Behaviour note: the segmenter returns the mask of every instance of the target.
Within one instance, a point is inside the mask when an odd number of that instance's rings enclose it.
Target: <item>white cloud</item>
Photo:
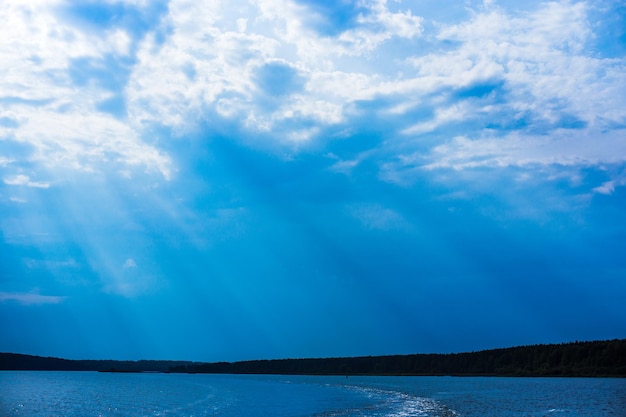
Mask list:
[[[458,42],[459,46],[447,52],[432,52],[422,57],[408,59],[418,71],[424,82],[428,81],[433,88],[451,87],[461,88],[485,81],[496,80],[506,83],[507,102],[504,106],[517,113],[532,112],[535,118],[554,121],[555,114],[570,113],[589,123],[596,123],[599,118],[621,123],[626,116],[623,106],[614,107],[622,97],[614,90],[626,92],[626,76],[624,72],[625,61],[596,58],[584,50],[585,42],[592,37],[587,20],[585,3],[552,2],[547,3],[535,12],[514,17],[499,9],[476,14],[471,21],[443,27],[438,36],[442,41]]]
[[[513,133],[503,137],[489,137],[474,139],[470,139],[464,136],[455,137],[452,141],[434,148],[431,155],[425,157],[429,162],[424,163],[423,155],[419,164],[425,169],[449,168],[458,169],[485,167],[531,166],[536,165],[593,166],[612,163],[619,164],[626,162],[626,142],[622,131],[594,138],[594,132],[584,132],[574,136],[568,131],[554,131],[551,136],[532,136]]]
[[[30,111],[30,118],[21,128],[17,140],[26,142],[35,146],[36,151],[33,158],[45,165],[71,167],[84,170],[91,170],[103,162],[118,162],[133,166],[147,166],[160,172],[168,179],[171,175],[170,159],[160,151],[142,142],[137,133],[125,123],[107,115],[96,113],[62,114],[46,109]]]
[[[13,301],[25,305],[55,304],[58,304],[64,301],[67,297],[62,296],[58,296],[42,295],[36,292],[22,293],[0,292],[0,302]]]
[[[375,49],[394,37],[411,39],[420,36],[423,32],[423,18],[419,16],[414,16],[410,10],[395,13],[390,11],[387,6],[387,0],[378,0],[366,5],[369,6],[369,13],[359,16],[358,20],[359,26],[355,29],[348,30],[341,34],[338,39],[344,48],[340,53],[348,55],[361,54]]]
[[[25,186],[35,188],[50,188],[50,183],[31,181],[29,176],[20,174],[21,175],[16,175],[3,178],[3,182],[8,185],[19,186]]]
[[[593,190],[592,191],[596,193],[601,194],[609,195],[613,193],[615,189],[615,181],[608,181],[606,182],[605,182],[601,185],[597,187],[593,188]]]
[[[414,38],[422,35],[424,29],[423,24],[424,19],[419,16],[414,16],[410,10],[403,12],[393,13],[388,10],[386,6],[387,0],[381,0],[373,5],[373,10],[375,11],[373,21],[378,23],[382,23],[386,30],[392,35],[404,38]]]
[[[438,128],[443,125],[450,123],[458,122],[466,119],[471,111],[467,103],[455,103],[448,107],[441,107],[435,110],[433,119],[411,126],[401,132],[408,135],[416,135],[430,132]]]
[[[532,10],[510,12],[493,1],[483,1],[467,20],[451,24],[440,21],[428,26],[417,8],[402,10],[384,0],[361,3],[368,11],[355,18],[353,24],[332,36],[315,31],[311,8],[292,0],[256,0],[245,2],[171,0],[166,12],[143,39],[135,39],[123,29],[88,30],[60,18],[55,2],[5,2],[0,15],[6,36],[0,41],[0,90],[4,98],[2,112],[14,122],[0,128],[0,137],[33,147],[30,160],[49,167],[67,167],[89,171],[110,163],[125,171],[133,167],[159,173],[169,179],[175,171],[170,156],[144,140],[154,126],[164,126],[178,136],[226,120],[278,143],[305,142],[324,133],[326,127],[343,124],[362,116],[359,102],[376,102],[380,117],[403,118],[401,123],[390,121],[385,140],[388,171],[397,165],[463,169],[479,166],[527,166],[550,163],[599,164],[619,160],[614,149],[623,149],[625,140],[616,127],[626,124],[626,60],[619,58],[604,59],[587,47],[593,36],[588,2],[558,1],[542,3]],[[128,79],[113,88],[90,78],[77,87],[72,77],[72,67],[79,58],[98,67],[105,75],[122,69],[107,67],[105,59],[127,60]],[[278,100],[267,93],[258,81],[259,70],[276,61],[293,70],[301,81],[297,89],[285,90]],[[125,115],[113,115],[100,110],[100,103],[118,97],[125,105]],[[414,119],[408,116],[420,108],[433,111]],[[422,136],[439,135],[437,141],[431,140],[425,151]],[[128,0],[128,4],[147,8],[148,1]],[[471,123],[462,140],[450,139]],[[0,158],[0,166],[7,166],[12,160]],[[456,127],[453,133],[446,134],[444,129]],[[569,122],[577,129],[564,130]],[[518,121],[523,127],[510,127]]]
[[[562,113],[601,130],[610,123],[622,123],[626,116],[621,96],[614,91],[626,88],[623,61],[595,58],[584,51],[585,42],[592,36],[587,20],[585,3],[551,2],[534,11],[512,15],[488,2],[469,21],[454,25],[440,24],[436,38],[442,42],[453,42],[453,48],[430,47],[424,50],[400,49],[392,59],[373,63],[370,54],[395,37],[416,38],[423,33],[423,19],[409,11],[392,13],[384,0],[369,4],[370,13],[360,16],[355,26],[333,37],[321,36],[306,24],[308,8],[292,2],[260,0],[236,9],[217,1],[206,7],[186,2],[172,2],[165,24],[172,28],[172,35],[161,48],[149,39],[142,46],[139,65],[135,69],[129,91],[133,120],[138,127],[145,123],[161,123],[183,132],[202,120],[205,114],[215,111],[223,117],[241,120],[248,129],[277,133],[276,137],[303,140],[316,136],[321,130],[292,123],[286,128],[281,123],[291,120],[309,120],[321,126],[346,122],[352,115],[354,102],[388,96],[402,96],[406,103],[396,101],[386,110],[389,115],[409,110],[418,103],[435,106],[434,117],[399,130],[410,136],[432,132],[443,126],[479,118],[517,117],[529,112],[532,124],[539,120],[555,124]],[[254,82],[255,69],[272,60],[280,60],[299,70],[306,78],[304,90],[284,98],[278,106],[271,108],[259,106],[259,92]],[[494,82],[507,96],[507,101],[478,106],[461,101],[445,104],[449,97],[432,98],[432,94],[447,88],[468,88],[484,82]]]
[[[534,11],[511,15],[499,7],[491,7],[476,13],[470,21],[452,25],[444,25],[437,36],[443,41],[454,42],[454,47],[408,60],[418,71],[424,91],[442,91],[432,99],[433,115],[403,130],[404,134],[415,141],[417,151],[404,153],[384,164],[383,178],[399,183],[410,182],[416,170],[492,168],[497,169],[513,166],[533,170],[544,166],[600,167],[604,164],[623,164],[626,160],[626,59],[602,58],[585,46],[593,37],[588,20],[586,2],[546,2]],[[440,143],[424,151],[420,135],[439,132]],[[473,86],[484,87],[484,92],[466,98],[453,96],[455,91],[463,91]],[[459,126],[452,138],[445,136],[447,127]],[[597,192],[610,191],[608,186],[598,188]],[[465,132],[458,137],[458,130]]]
[[[0,167],[5,167],[14,162],[14,160],[4,157],[0,156]]]
[[[311,121],[323,125],[343,122],[346,111],[354,101],[372,98],[389,88],[374,71],[363,72],[362,60],[373,50],[394,37],[414,38],[423,32],[422,19],[412,15],[411,11],[391,13],[383,1],[373,3],[368,17],[361,17],[356,28],[345,31],[334,37],[321,36],[305,24],[310,13],[306,7],[290,1],[260,0],[239,8],[225,7],[229,3],[215,2],[209,7],[200,4],[177,1],[171,3],[165,24],[172,28],[172,34],[163,46],[157,47],[154,39],[147,38],[140,51],[140,64],[135,68],[129,90],[132,118],[136,124],[159,123],[175,128],[181,132],[201,121],[206,113],[214,111],[224,117],[243,120],[247,129],[267,132],[279,130],[280,134],[274,136],[300,141],[313,137],[319,131],[306,122],[300,127],[297,121]],[[255,83],[256,71],[267,62],[281,61],[298,70],[305,79],[304,90],[283,97],[277,107],[262,106],[261,93]],[[289,131],[283,132],[281,124],[291,121]],[[344,65],[340,60],[349,55],[352,64]]]
[[[130,53],[131,38],[125,31],[118,29],[100,32],[87,30],[61,18],[59,12],[62,2],[46,1],[34,2],[6,1],[0,9],[0,23],[4,29],[0,43],[0,100],[5,114],[13,114],[16,121],[12,127],[0,127],[0,134],[11,140],[30,145],[34,150],[31,160],[52,167],[70,167],[86,170],[93,170],[100,165],[112,162],[145,167],[161,172],[166,178],[171,175],[171,163],[168,157],[142,140],[140,131],[135,130],[123,121],[99,110],[100,103],[124,91],[112,91],[100,83],[88,80],[77,86],[72,77],[73,66],[80,60],[93,63],[105,78],[120,77],[116,68],[107,69],[105,59],[122,59]]]
[[[608,195],[613,194],[616,188],[626,185],[626,175],[623,174],[616,176],[613,180],[607,181],[603,183],[599,186],[592,189],[593,193]]]

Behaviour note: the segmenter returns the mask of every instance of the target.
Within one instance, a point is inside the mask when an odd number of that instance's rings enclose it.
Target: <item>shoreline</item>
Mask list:
[[[156,360],[125,361],[117,360],[76,360],[9,353],[0,353],[0,370],[33,370],[92,371],[122,373],[185,373],[274,375],[373,376],[474,376],[497,377],[626,377],[626,339],[615,339],[610,341],[576,342],[562,344],[522,346],[463,353],[395,355],[356,357],[282,359],[229,362],[203,362]]]

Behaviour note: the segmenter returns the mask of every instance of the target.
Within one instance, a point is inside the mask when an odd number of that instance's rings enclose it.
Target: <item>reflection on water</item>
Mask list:
[[[626,416],[626,380],[622,379],[422,377],[363,377],[259,376],[163,374],[128,374],[76,372],[2,371],[0,375],[0,416],[95,416],[102,417],[125,416],[226,416],[234,417],[265,416],[314,416],[318,417],[341,416],[401,417],[416,416],[443,417],[461,416],[502,417],[579,417]]]

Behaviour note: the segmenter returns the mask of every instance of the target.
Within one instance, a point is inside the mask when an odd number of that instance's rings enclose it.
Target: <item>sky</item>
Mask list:
[[[77,359],[167,359],[205,361],[462,352],[510,346],[626,338],[626,7],[622,1],[383,0],[39,1],[4,0],[0,10],[0,351]]]

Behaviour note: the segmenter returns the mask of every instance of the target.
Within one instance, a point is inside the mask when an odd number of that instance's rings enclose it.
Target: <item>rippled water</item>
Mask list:
[[[271,416],[275,417],[308,416],[324,417],[339,416],[405,417],[412,416],[447,417],[456,416],[507,417],[594,417],[611,416],[626,417],[626,380],[622,379],[423,377],[359,377],[259,376],[163,374],[129,374],[77,372],[1,371],[0,376],[0,416],[96,416],[100,417],[119,416],[229,416],[234,417]]]

